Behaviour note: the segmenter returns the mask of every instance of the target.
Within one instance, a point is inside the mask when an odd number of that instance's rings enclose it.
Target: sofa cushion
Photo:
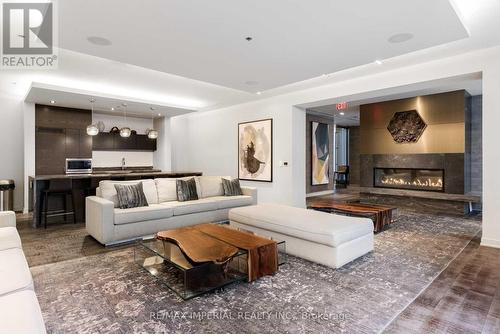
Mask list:
[[[177,202],[179,201],[161,203],[161,205],[168,207],[173,209],[173,215],[177,216],[189,214],[216,210],[218,209],[217,205],[217,201],[210,198],[205,199],[201,199],[189,201],[181,202]]]
[[[224,191],[222,183],[222,177],[218,176],[199,176],[197,178],[199,185],[200,190],[198,194],[199,198],[204,198],[224,195]]]
[[[176,201],[177,199],[176,182],[176,178],[158,178],[160,179],[155,179],[158,195],[158,201],[159,203],[171,201]]]
[[[117,192],[114,186],[116,184],[120,184],[127,185],[136,184],[140,182],[143,184],[143,191],[146,197],[148,204],[158,204],[158,195],[155,181],[151,179],[152,180],[146,180],[120,181],[104,180],[99,182],[99,186],[100,194],[102,198],[112,201],[114,203],[114,207],[117,208],[118,204]]]
[[[127,209],[114,208],[114,224],[119,225],[139,222],[153,220],[162,219],[172,217],[173,213],[172,208],[158,204],[154,204],[144,207],[139,207]]]
[[[0,251],[3,250],[13,248],[21,248],[22,246],[20,237],[15,227],[4,227],[0,229]]]
[[[294,237],[326,245],[332,247],[337,247],[342,244],[365,235],[373,233],[373,222],[367,218],[350,217],[283,205],[269,204],[261,204],[257,205],[236,208],[229,210],[229,220]]]
[[[32,277],[26,260],[23,251],[17,247],[0,251],[0,296],[20,290],[27,289],[33,289]]]
[[[25,290],[0,297],[0,321],[1,327],[0,331],[3,333],[30,334],[42,334],[46,333],[45,327],[40,307],[38,301],[34,292],[30,290]]]
[[[237,207],[244,206],[248,206],[253,204],[253,200],[251,196],[240,195],[238,196],[219,196],[209,198],[217,202],[217,208],[220,209],[224,209]]]

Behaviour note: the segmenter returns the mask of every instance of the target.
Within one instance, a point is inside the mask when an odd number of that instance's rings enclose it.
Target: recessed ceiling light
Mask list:
[[[111,107],[111,111],[114,111],[115,110],[114,107]]]
[[[413,34],[409,33],[400,33],[392,35],[388,38],[388,42],[393,43],[402,43],[407,41],[413,38],[414,36]]]
[[[378,60],[378,59],[373,62],[378,65],[382,65],[383,61],[382,63],[382,60]]]
[[[343,112],[338,113],[343,116],[344,115],[346,114]]]
[[[158,113],[158,116],[161,116],[161,113]]]
[[[259,91],[255,93],[258,95],[261,95],[262,92]]]
[[[50,102],[51,104],[55,104],[57,102],[55,100],[51,100]]]
[[[97,36],[91,36],[87,37],[87,39],[89,42],[95,45],[104,46],[108,46],[112,44],[113,43],[109,40],[105,38]]]

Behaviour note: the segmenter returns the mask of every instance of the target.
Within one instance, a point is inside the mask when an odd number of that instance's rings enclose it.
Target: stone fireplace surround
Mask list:
[[[465,186],[465,162],[463,153],[448,153],[444,154],[362,154],[360,157],[360,187],[374,187],[374,168],[405,168],[436,169],[440,169],[444,170],[444,181],[445,187],[444,192],[450,194],[464,194]]]

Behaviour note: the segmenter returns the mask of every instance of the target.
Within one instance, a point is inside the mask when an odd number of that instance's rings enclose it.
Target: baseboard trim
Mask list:
[[[489,239],[483,238],[482,237],[480,245],[482,246],[496,248],[500,248],[500,240],[493,239]]]
[[[315,192],[306,194],[306,198],[311,197],[327,195],[335,193],[334,192],[334,190],[327,190],[325,191]]]

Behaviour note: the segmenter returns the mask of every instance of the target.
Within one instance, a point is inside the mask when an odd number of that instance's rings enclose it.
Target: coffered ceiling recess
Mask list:
[[[412,1],[390,0],[364,0],[344,1],[318,0],[313,2],[300,0],[263,0],[245,1],[223,0],[214,1],[198,0],[152,0],[148,1],[98,0],[59,1],[60,44],[62,48],[194,79],[249,92],[259,92],[341,70],[466,38],[468,34],[454,8],[448,0],[426,0]]]

